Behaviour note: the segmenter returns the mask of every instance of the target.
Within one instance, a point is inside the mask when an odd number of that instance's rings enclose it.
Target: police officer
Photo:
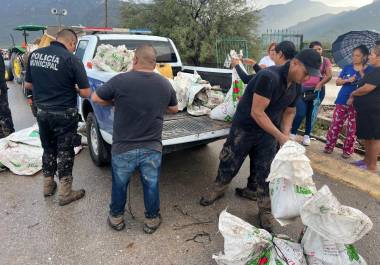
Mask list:
[[[11,113],[8,102],[8,96],[7,91],[8,89],[5,78],[5,66],[3,57],[0,51],[0,138],[3,138],[14,132],[14,127],[12,119]]]
[[[63,206],[81,198],[86,194],[83,189],[76,191],[72,191],[72,183],[73,179],[72,172],[74,161],[74,146],[77,139],[77,128],[79,117],[77,109],[77,93],[82,97],[89,97],[91,93],[89,86],[88,79],[82,62],[73,54],[77,43],[77,37],[74,31],[68,29],[64,29],[57,34],[57,39],[50,44],[50,46],[35,50],[30,56],[25,81],[25,85],[27,89],[32,89],[34,102],[37,108],[37,118],[42,146],[44,150],[43,156],[44,192],[45,197],[53,195],[57,187],[54,176],[57,173],[60,182],[59,193],[59,205]]]

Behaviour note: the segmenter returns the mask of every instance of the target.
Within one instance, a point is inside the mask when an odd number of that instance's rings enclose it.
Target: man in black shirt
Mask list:
[[[165,111],[172,113],[178,112],[176,93],[167,79],[153,72],[156,66],[156,51],[151,45],[143,45],[136,49],[133,61],[133,70],[129,72],[120,74],[114,77],[93,93],[92,100],[96,103],[103,105],[115,104],[115,111],[113,129],[112,158],[112,191],[108,224],[114,229],[119,231],[125,228],[125,224],[123,216],[126,202],[126,194],[129,181],[136,169],[140,170],[144,193],[145,217],[144,232],[149,233],[154,233],[161,224],[159,190],[159,181],[162,153],[162,145],[161,141],[164,115]]]
[[[288,139],[295,112],[295,104],[300,92],[299,87],[294,84],[300,84],[311,75],[319,76],[319,69],[321,62],[320,56],[313,49],[307,49],[300,52],[294,59],[282,66],[273,66],[260,71],[255,78],[250,81],[238,105],[232,124],[229,135],[220,154],[220,163],[216,181],[209,191],[201,199],[200,204],[204,206],[210,205],[223,196],[228,187],[228,185],[238,172],[246,157],[250,155],[257,184],[257,195],[260,224],[263,229],[271,230],[271,208],[269,194],[269,185],[265,181],[269,173],[271,163],[276,153],[278,144],[283,145]]]
[[[8,96],[7,91],[8,89],[5,78],[5,66],[3,57],[0,51],[0,138],[3,138],[14,132],[14,127],[12,119],[11,113],[8,102]]]
[[[283,41],[278,44],[275,47],[274,61],[276,65],[283,65],[287,62],[294,58],[297,52],[294,43],[290,41]],[[248,177],[247,186],[243,188],[236,188],[235,192],[238,196],[252,200],[257,200],[257,183],[255,177],[254,169],[255,165],[253,158],[250,157],[250,176]],[[246,74],[244,70],[239,66],[239,60],[233,60],[231,65],[235,68],[238,73],[239,77],[242,79],[245,84],[248,84],[251,79],[256,75],[250,75]],[[254,65],[254,69],[257,73],[261,70],[260,66],[256,63]]]
[[[73,53],[75,50],[77,39],[76,33],[69,29],[64,29],[57,34],[57,40],[53,42],[47,47],[36,50],[30,56],[25,81],[25,85],[27,89],[32,89],[34,103],[37,108],[37,118],[42,146],[44,150],[43,156],[44,192],[45,197],[53,195],[57,187],[54,176],[57,173],[60,182],[59,195],[59,205],[63,206],[83,197],[85,193],[84,189],[77,191],[72,191],[72,184],[73,179],[72,172],[74,161],[74,147],[80,139],[77,133],[77,129],[79,118],[77,107],[77,93],[82,97],[89,97],[91,93],[86,73],[82,63]]]

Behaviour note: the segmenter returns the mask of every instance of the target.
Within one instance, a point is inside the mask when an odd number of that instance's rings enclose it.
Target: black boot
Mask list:
[[[257,199],[257,191],[249,189],[250,188],[247,187],[243,188],[236,188],[235,190],[235,194],[240,197],[244,198],[254,201],[258,200]]]

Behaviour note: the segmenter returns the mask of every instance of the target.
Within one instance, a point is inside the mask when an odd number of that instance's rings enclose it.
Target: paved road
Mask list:
[[[213,206],[205,208],[198,205],[198,200],[205,186],[212,182],[218,165],[218,156],[223,140],[202,148],[170,154],[164,157],[161,182],[162,213],[164,220],[161,228],[154,235],[145,235],[142,230],[143,214],[142,188],[139,180],[136,175],[131,182],[131,204],[135,219],[126,213],[127,229],[121,232],[109,230],[106,221],[111,185],[110,167],[98,168],[92,163],[87,149],[78,155],[75,162],[75,187],[85,187],[87,192],[86,197],[82,200],[64,207],[57,206],[57,197],[45,199],[42,195],[42,174],[31,177],[16,176],[8,172],[0,173],[0,265],[65,264],[177,264],[197,265],[214,264],[211,258],[212,254],[220,252],[223,248],[223,239],[217,230],[217,216],[225,207],[232,213],[256,225],[257,208],[255,203],[235,197],[233,188],[245,185],[249,163],[245,163],[239,174],[231,184],[226,196]],[[369,265],[380,264],[380,204],[366,194],[321,176],[314,176],[318,187],[327,184],[342,203],[360,209],[368,215],[374,223],[374,229],[361,240],[355,244]],[[33,120],[17,87],[11,87],[10,97],[16,128],[24,128],[33,124]],[[298,220],[296,223],[284,228],[276,226],[275,231],[297,238],[303,225]],[[211,221],[211,224],[184,227],[182,226],[194,222],[195,218],[202,221]],[[189,239],[200,233],[209,233],[211,237],[198,237],[199,243]]]

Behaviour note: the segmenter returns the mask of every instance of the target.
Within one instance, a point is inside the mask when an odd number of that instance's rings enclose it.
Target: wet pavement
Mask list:
[[[217,219],[220,212],[224,209],[256,225],[257,208],[255,202],[237,198],[234,194],[234,188],[244,186],[249,172],[249,160],[244,164],[238,175],[233,181],[225,197],[210,207],[200,207],[198,201],[204,188],[212,182],[215,176],[218,164],[218,156],[224,141],[218,141],[205,147],[174,153],[164,156],[160,185],[161,193],[161,210],[164,223],[154,235],[146,235],[142,230],[144,215],[142,190],[140,181],[137,175],[132,179],[130,187],[130,204],[135,218],[126,212],[127,229],[120,232],[113,231],[107,226],[106,221],[111,188],[110,167],[98,168],[92,163],[87,147],[76,157],[74,172],[74,188],[86,188],[86,195],[84,199],[63,207],[58,206],[57,197],[47,198],[42,197],[42,175],[27,177],[13,175],[9,172],[0,173],[0,265],[27,264],[181,264],[193,265],[213,264],[212,255],[223,250],[223,239],[217,228]],[[319,188],[326,183],[343,204],[360,209],[370,217],[374,224],[373,230],[355,245],[369,265],[380,264],[380,204],[366,194],[345,185],[320,176],[313,177]],[[9,92],[11,106],[16,129],[28,127],[34,122],[26,103],[17,87],[13,86]],[[296,239],[303,228],[301,222],[297,222],[285,228],[276,225],[275,232],[284,233]]]

